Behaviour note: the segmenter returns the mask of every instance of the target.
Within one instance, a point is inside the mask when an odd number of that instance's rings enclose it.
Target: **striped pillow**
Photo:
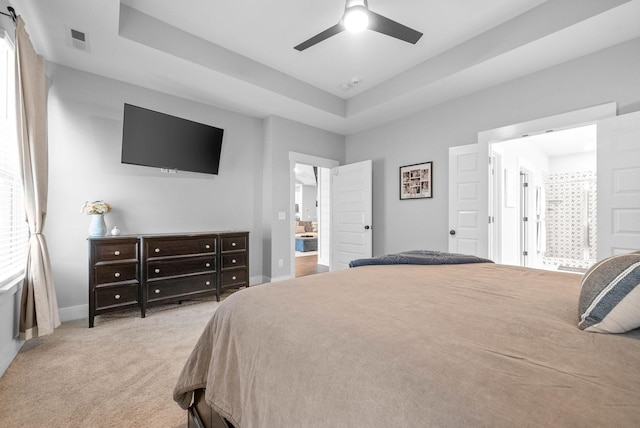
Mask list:
[[[623,333],[640,327],[640,252],[613,256],[602,260],[591,267],[585,274],[582,280],[579,302],[579,308],[580,320],[578,326],[582,330],[601,333]]]

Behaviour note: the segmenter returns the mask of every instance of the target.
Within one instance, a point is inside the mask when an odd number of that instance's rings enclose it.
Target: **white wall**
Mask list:
[[[87,316],[88,292],[88,245],[86,240],[89,224],[88,216],[80,214],[80,208],[86,200],[102,199],[113,205],[113,211],[105,216],[108,230],[116,223],[124,234],[191,232],[197,231],[241,229],[250,231],[250,273],[253,282],[262,280],[262,237],[260,219],[262,204],[260,185],[262,178],[262,120],[245,116],[57,65],[48,63],[47,73],[52,82],[49,94],[49,196],[45,232],[48,242],[62,320]],[[191,173],[163,174],[157,168],[120,164],[123,106],[125,102],[222,128],[225,132],[218,176]]]
[[[550,167],[549,172],[552,174],[557,174],[584,171],[597,171],[597,154],[595,150],[587,152],[560,156],[555,156],[550,158]]]
[[[619,114],[640,110],[640,38],[607,49],[441,105],[425,111],[347,137],[346,158],[347,163],[368,159],[373,159],[374,187],[374,255],[413,249],[448,250],[448,147],[477,143],[478,132],[614,101],[618,103]],[[399,166],[433,160],[433,199],[400,201],[398,195]]]

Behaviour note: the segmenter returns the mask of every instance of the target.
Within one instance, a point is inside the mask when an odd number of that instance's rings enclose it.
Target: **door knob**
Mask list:
[[[456,235],[456,231],[454,230],[450,230],[449,234],[452,236]]]
[[[368,230],[372,228],[368,225],[365,225],[364,228],[366,230]]]

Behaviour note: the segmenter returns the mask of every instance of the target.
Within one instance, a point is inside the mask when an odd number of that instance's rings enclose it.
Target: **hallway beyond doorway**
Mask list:
[[[316,252],[315,254],[296,256],[295,261],[295,278],[299,277],[317,274],[318,273],[329,272],[329,267],[325,265],[318,264],[318,257]]]

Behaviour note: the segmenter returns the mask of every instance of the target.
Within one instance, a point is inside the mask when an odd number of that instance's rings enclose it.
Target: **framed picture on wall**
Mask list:
[[[433,185],[432,180],[432,162],[427,162],[423,163],[403,166],[400,167],[400,200],[427,198],[432,198],[432,189]]]

